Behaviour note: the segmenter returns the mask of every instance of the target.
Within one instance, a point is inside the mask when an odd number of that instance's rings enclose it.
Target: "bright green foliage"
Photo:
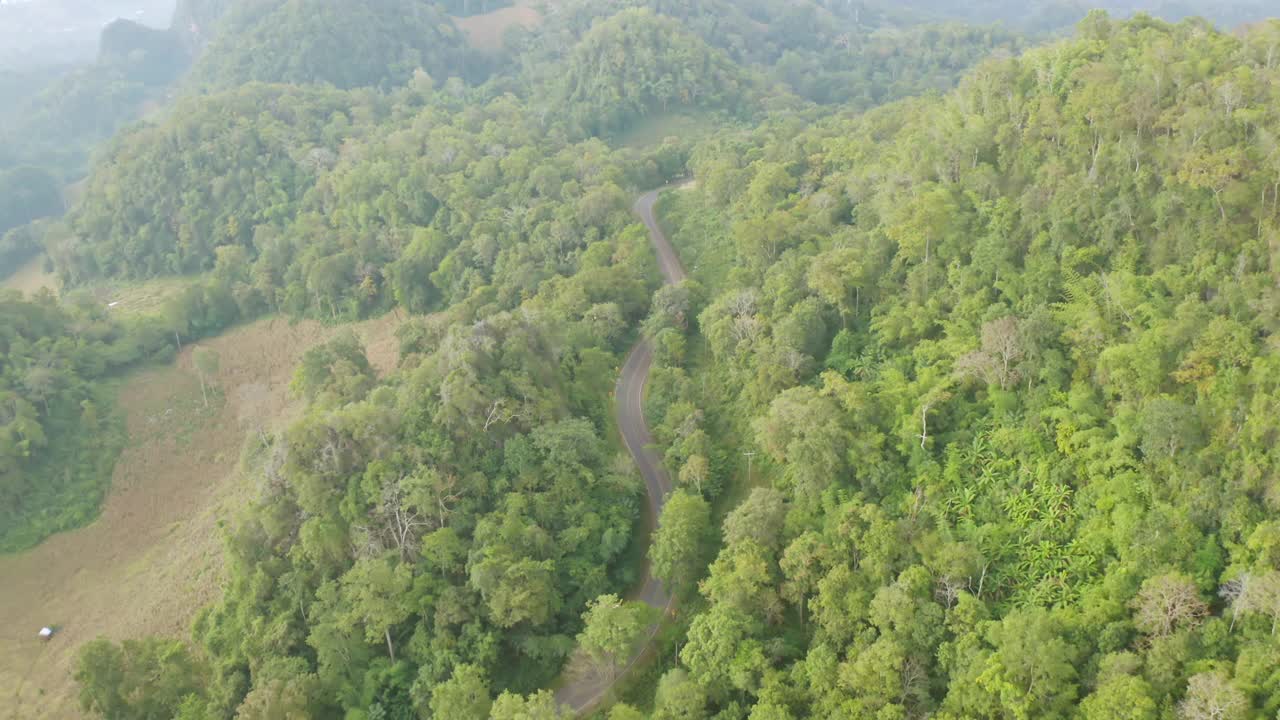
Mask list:
[[[95,517],[123,441],[120,420],[113,411],[113,397],[101,381],[112,373],[140,361],[168,358],[174,350],[169,337],[152,321],[122,323],[109,317],[105,307],[81,295],[61,304],[49,293],[40,293],[26,301],[12,292],[0,295],[0,453],[0,551],[27,548],[51,533],[79,526]]]
[[[143,640],[127,640],[119,646],[103,637],[85,645],[81,651],[75,677],[80,686],[80,704],[84,711],[93,713],[107,720],[160,720],[173,717],[184,702],[203,691],[204,669],[182,642],[150,638]]]
[[[1269,22],[1229,36],[1203,24],[1088,16],[1073,40],[983,62],[952,92],[859,112],[882,99],[944,83],[988,47],[1018,47],[1000,31],[874,28],[901,16],[864,3],[571,2],[540,31],[515,31],[508,73],[477,89],[438,70],[455,31],[421,24],[439,10],[415,7],[401,29],[371,9],[289,1],[245,6],[235,20],[252,26],[207,62],[228,80],[257,76],[381,86],[386,92],[256,84],[186,101],[156,123],[132,130],[103,155],[71,224],[76,237],[48,248],[65,281],[211,270],[145,331],[181,341],[269,311],[343,321],[401,309],[418,314],[402,326],[400,367],[379,379],[353,336],[308,352],[294,385],[308,407],[284,433],[256,440],[250,468],[261,494],[228,534],[228,590],[195,624],[210,686],[180,697],[183,715],[308,712],[320,717],[560,717],[546,684],[576,645],[614,669],[638,623],[615,594],[636,578],[627,551],[641,493],[629,460],[610,452],[607,396],[633,328],[650,332],[655,361],[644,402],[665,461],[677,485],[650,552],[656,572],[688,598],[687,634],[655,691],[653,718],[1272,718],[1278,710],[1279,478],[1276,247],[1280,237],[1280,26]],[[39,418],[65,412],[59,368],[28,348],[39,334],[15,329],[9,458],[45,443]],[[673,108],[768,118],[753,131],[732,127],[702,143],[678,138],[649,153],[612,149],[597,137]],[[677,177],[686,159],[698,185],[663,200],[664,216],[695,280],[658,292],[645,232],[627,212],[636,192]],[[347,67],[308,44],[296,55],[257,53],[287,38],[334,27],[347,12],[370,20],[337,38],[350,47],[387,44]],[[702,556],[714,529],[708,497],[726,504],[718,556]],[[97,336],[61,323],[52,356]],[[805,106],[771,76],[818,100],[849,100],[845,111]]]
[[[655,708],[652,720],[702,720],[708,717],[706,692],[696,683],[692,682],[683,670],[675,669],[665,674],[660,680],[655,693]]]
[[[642,712],[624,703],[618,703],[611,707],[608,714],[608,720],[644,720],[645,716]]]
[[[504,693],[498,697],[493,706],[490,716],[491,720],[566,720],[573,714],[558,705],[550,691],[541,691],[524,698],[510,693]]]
[[[669,497],[665,506],[649,552],[654,575],[663,581],[672,592],[683,592],[688,590],[701,573],[707,562],[709,548],[713,530],[710,518],[710,507],[706,500],[700,496],[682,490],[674,493]]]
[[[639,488],[629,463],[614,460],[595,421],[608,394],[578,387],[598,383],[582,365],[597,354],[610,369],[620,361],[609,343],[590,330],[592,303],[623,303],[647,267],[639,233],[625,233],[579,271],[547,282],[514,313],[489,306],[470,315],[465,305],[415,326],[405,333],[401,369],[386,379],[376,379],[358,339],[344,334],[305,353],[293,386],[309,403],[309,411],[282,435],[271,437],[257,455],[262,494],[230,538],[231,585],[222,602],[200,618],[195,632],[215,667],[213,704],[277,692],[275,679],[261,691],[259,665],[264,659],[303,660],[339,708],[378,707],[384,712],[439,717],[486,717],[490,686],[529,692],[546,682],[572,651],[587,601],[616,590],[627,568],[620,567],[639,506]],[[628,604],[622,617],[611,617],[598,602],[584,635],[601,658],[626,656],[619,643],[648,623]],[[493,717],[541,717],[554,710],[541,695],[527,699],[511,694],[493,704]],[[581,316],[547,310],[571,300],[581,307]]]
[[[584,627],[578,638],[579,649],[595,673],[612,678],[626,665],[644,633],[649,608],[641,603],[623,601],[616,595],[609,594],[600,596],[590,603],[583,618]]]
[[[493,703],[487,681],[482,670],[475,666],[466,664],[455,667],[452,676],[447,680],[436,686],[432,692],[430,704],[431,717],[461,720],[487,720]]]
[[[680,446],[679,419],[701,413],[689,427],[721,427],[698,453],[711,458],[748,442],[779,500],[777,522],[757,489],[726,517],[723,548],[699,587],[707,605],[692,620],[680,660],[717,709],[736,705],[750,717],[1269,717],[1277,708],[1275,685],[1258,668],[1275,654],[1275,467],[1275,239],[1280,236],[1274,135],[1280,132],[1276,23],[1263,23],[1237,38],[1192,21],[1172,26],[1143,16],[1123,23],[1094,14],[1073,41],[983,64],[946,97],[910,101],[801,128],[779,116],[753,133],[715,137],[690,153],[698,187],[665,199],[676,243],[713,268],[700,274],[708,295],[686,343],[707,351],[705,364],[661,372],[659,409],[676,420],[659,440]]]

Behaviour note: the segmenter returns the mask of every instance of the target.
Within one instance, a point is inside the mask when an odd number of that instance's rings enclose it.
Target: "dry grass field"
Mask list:
[[[221,522],[230,522],[252,494],[252,484],[235,472],[245,433],[260,427],[275,428],[287,423],[299,408],[286,389],[296,365],[304,351],[339,331],[310,321],[292,325],[279,318],[260,320],[199,344],[215,349],[222,358],[210,407],[205,409],[188,346],[172,366],[137,371],[122,382],[119,403],[126,416],[130,440],[115,469],[113,484],[99,519],[87,527],[54,536],[30,551],[0,559],[0,720],[64,719],[80,717],[72,675],[78,646],[102,634],[116,640],[150,634],[185,637],[197,609],[217,599],[222,579]],[[388,372],[396,363],[395,317],[389,316],[351,326],[369,347],[370,360],[380,372]],[[46,644],[35,635],[43,625],[56,625],[60,632]]]

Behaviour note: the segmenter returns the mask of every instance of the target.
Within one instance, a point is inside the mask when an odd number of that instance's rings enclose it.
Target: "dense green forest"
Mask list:
[[[696,589],[701,598],[674,676],[685,689],[654,717],[1087,717],[1269,717],[1277,711],[1273,535],[1275,242],[1277,237],[1276,60],[1280,26],[1272,22],[1232,38],[1193,20],[1173,27],[1146,18],[1120,24],[1092,15],[1072,41],[982,66],[944,99],[913,101],[803,129],[783,120],[709,142],[693,152],[699,191],[670,198],[665,215],[709,294],[686,343],[703,349],[668,372],[704,380],[650,404],[671,430],[671,466],[706,465],[702,455],[685,450],[688,407],[700,408],[726,453],[757,447],[768,461],[769,486],[757,488],[724,521],[723,547]]]
[[[434,5],[418,0],[383,0],[367,3],[352,3],[339,0],[274,0],[233,4],[218,24],[217,34],[195,68],[193,82],[217,88],[235,87],[248,82],[328,83],[341,88],[401,85],[417,68],[435,76],[483,76],[483,59],[469,51],[459,31]]]
[[[29,547],[53,532],[77,527],[94,517],[106,490],[117,453],[124,438],[118,418],[114,418],[111,386],[103,381],[118,370],[143,360],[166,359],[172,351],[168,333],[157,324],[129,324],[110,319],[101,305],[81,294],[61,302],[47,291],[27,300],[11,290],[0,294],[0,442],[0,552]]]
[[[266,314],[340,324],[390,313],[402,318],[396,370],[379,376],[356,336],[345,332],[305,353],[290,388],[303,407],[283,430],[250,432],[237,470],[253,499],[224,521],[226,578],[220,599],[200,612],[189,637],[91,641],[75,668],[84,712],[111,720],[273,718],[537,720],[570,716],[553,692],[584,666],[619,683],[595,714],[611,720],[799,720],[803,718],[1096,718],[1254,720],[1280,713],[1280,524],[1275,264],[1280,243],[1280,20],[1227,31],[1202,20],[1116,19],[1097,11],[1051,43],[1002,25],[962,24],[938,3],[617,0],[565,2],[482,58],[450,19],[506,6],[496,2],[243,0],[182,4],[170,32],[123,24],[107,29],[99,64],[28,95],[51,109],[120,96],[100,112],[49,109],[75,145],[66,156],[1,154],[0,264],[45,251],[64,293],[0,297],[0,550],[18,550],[94,517],[125,435],[111,396],[123,371],[171,358],[183,344]],[[637,338],[654,351],[643,403],[659,457],[677,487],[649,538],[642,479],[613,418],[619,369]],[[150,316],[113,316],[84,286],[182,275],[186,287]],[[647,232],[631,209],[642,191],[677,184],[661,193],[657,213],[691,278],[663,287]],[[627,665],[654,613],[625,598],[649,566],[678,600],[644,663]],[[108,135],[94,154],[82,196],[53,233],[44,216],[60,214],[71,162]],[[632,147],[621,138],[681,114],[704,129]],[[1010,20],[1019,8],[993,2],[962,20]],[[120,130],[141,103],[172,95],[172,103]],[[1028,11],[1049,29],[1053,13],[1032,2]]]

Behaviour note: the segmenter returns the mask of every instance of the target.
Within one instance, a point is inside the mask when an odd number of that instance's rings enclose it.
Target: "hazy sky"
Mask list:
[[[10,69],[90,60],[96,55],[98,35],[103,27],[116,18],[128,18],[153,27],[168,27],[176,0],[0,0],[0,68]]]

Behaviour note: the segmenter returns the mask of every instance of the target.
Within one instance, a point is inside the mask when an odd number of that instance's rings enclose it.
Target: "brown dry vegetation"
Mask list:
[[[79,717],[73,674],[77,647],[101,634],[116,640],[153,634],[184,638],[197,609],[217,599],[222,579],[220,523],[230,520],[252,494],[252,485],[236,473],[240,449],[247,431],[284,425],[297,408],[286,389],[302,352],[338,331],[310,321],[292,325],[283,319],[264,319],[202,343],[221,354],[221,369],[214,381],[216,399],[206,410],[191,362],[191,347],[186,347],[174,366],[137,371],[121,384],[120,406],[125,415],[131,441],[119,460],[101,517],[88,527],[58,535],[25,553],[0,558],[0,720]],[[369,347],[370,361],[383,374],[396,365],[395,317],[389,316],[351,326]],[[38,641],[36,631],[51,623],[61,630],[49,644]]]
[[[543,20],[541,15],[530,0],[517,0],[514,5],[487,13],[466,17],[453,17],[455,24],[466,34],[469,44],[476,49],[493,52],[502,51],[504,38],[508,29],[517,26],[529,28],[537,26]]]

